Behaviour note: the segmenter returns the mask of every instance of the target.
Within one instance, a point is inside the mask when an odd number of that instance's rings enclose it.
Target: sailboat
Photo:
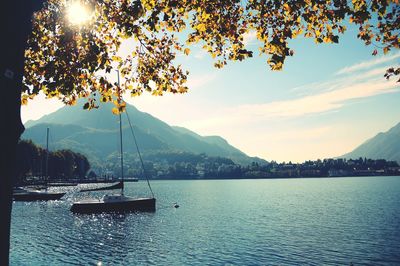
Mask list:
[[[122,129],[122,120],[121,113],[119,113],[119,126],[120,148],[121,183],[122,185],[120,194],[108,195],[104,195],[102,199],[87,199],[75,202],[73,204],[70,210],[74,213],[85,214],[99,213],[108,212],[114,212],[118,213],[125,212],[154,212],[156,209],[156,200],[154,197],[142,198],[129,197],[124,195],[124,182],[123,159],[123,152]],[[118,84],[119,82],[119,74],[118,76]],[[118,100],[120,101],[120,96]],[[136,137],[135,140],[136,143]]]
[[[46,166],[45,177],[46,185],[45,190],[38,190],[19,188],[14,189],[13,194],[13,200],[16,201],[39,201],[58,200],[62,198],[65,194],[65,193],[50,192],[47,188],[48,170],[48,159],[49,151],[48,147],[49,135],[49,128],[47,128],[46,143]]]

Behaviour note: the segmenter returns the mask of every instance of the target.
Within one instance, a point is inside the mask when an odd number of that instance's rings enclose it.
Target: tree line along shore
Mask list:
[[[227,158],[208,156],[204,154],[194,154],[186,152],[172,151],[148,154],[144,156],[144,162],[146,173],[150,179],[210,179],[277,178],[320,177],[365,176],[394,175],[400,175],[400,168],[398,162],[381,159],[369,159],[365,158],[351,159],[342,158],[307,161],[300,163],[284,162],[280,163],[273,161],[264,163],[254,162],[248,165],[240,165]],[[72,182],[76,183],[91,182],[105,182],[115,180],[119,175],[118,155],[108,157],[101,168],[97,167],[92,168],[90,163],[85,155],[66,149],[48,152],[31,141],[20,140],[17,154],[18,162],[18,177],[15,183],[19,184],[49,182]],[[145,177],[138,158],[126,153],[125,169],[127,176],[141,179]]]

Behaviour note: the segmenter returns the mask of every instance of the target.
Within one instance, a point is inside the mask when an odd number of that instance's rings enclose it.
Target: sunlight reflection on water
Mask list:
[[[157,211],[153,213],[74,215],[69,211],[72,201],[92,195],[101,197],[101,191],[90,194],[68,192],[64,200],[52,202],[15,202],[13,208],[11,265],[100,265],[136,265],[140,264],[171,265],[193,264],[280,265],[306,264],[311,265],[343,265],[356,264],[391,265],[400,264],[400,177],[367,177],[361,178],[243,180],[175,181],[154,181],[152,185],[157,197]],[[145,196],[139,193],[147,190],[144,182],[128,183],[126,194]],[[173,202],[179,202],[180,208],[173,208]]]

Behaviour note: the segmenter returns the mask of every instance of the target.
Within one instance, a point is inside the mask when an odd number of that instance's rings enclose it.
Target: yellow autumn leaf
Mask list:
[[[27,95],[23,95],[21,98],[21,105],[27,105],[28,103],[28,96]]]
[[[384,47],[383,49],[383,53],[386,55],[390,50],[388,47]]]
[[[186,93],[188,90],[188,88],[186,87],[179,87],[178,90],[179,93]]]
[[[206,31],[206,27],[204,23],[200,23],[202,24],[198,24],[196,27],[197,30],[201,32],[202,32]]]
[[[209,14],[205,12],[203,12],[202,15],[202,19],[207,20],[209,17],[210,19],[210,14]]]
[[[131,94],[132,97],[136,97],[141,95],[141,92],[140,91],[136,91],[132,93]]]
[[[153,92],[152,90],[152,95],[155,96],[162,96],[163,94],[164,93],[160,90],[154,90]]]
[[[116,62],[121,62],[122,60],[122,58],[118,56],[112,56],[112,60]]]
[[[332,40],[328,37],[326,35],[323,39],[323,42],[326,43],[330,43],[331,41]]]
[[[290,8],[288,4],[286,2],[284,5],[283,3],[283,7],[286,11],[290,11]]]
[[[116,115],[120,114],[120,112],[118,108],[114,107],[113,109],[112,107],[112,113]]]
[[[190,51],[190,49],[189,48],[185,48],[184,50],[184,54],[187,55],[189,55]]]

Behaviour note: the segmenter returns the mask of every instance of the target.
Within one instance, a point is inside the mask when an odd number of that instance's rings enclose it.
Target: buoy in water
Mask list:
[[[175,202],[173,205],[174,208],[179,208],[179,205]]]

